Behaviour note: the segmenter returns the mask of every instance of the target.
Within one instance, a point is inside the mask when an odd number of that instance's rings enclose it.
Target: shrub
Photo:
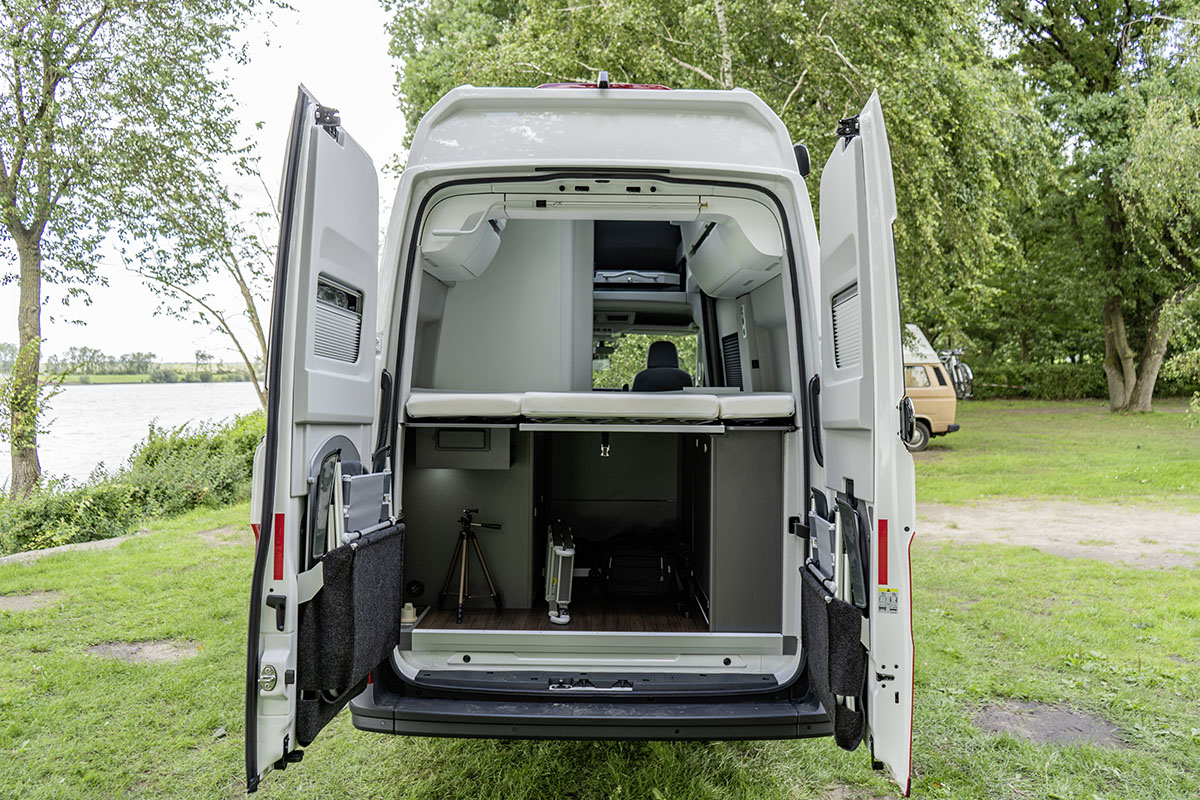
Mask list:
[[[132,530],[141,515],[133,487],[115,480],[103,480],[75,486],[62,481],[49,481],[23,501],[0,500],[0,554],[96,540],[122,535]]]
[[[120,477],[136,489],[139,499],[148,514],[169,515],[203,506],[218,507],[247,497],[254,450],[265,429],[265,420],[261,412],[238,417],[232,423],[222,426],[208,424],[193,428],[184,427],[168,430],[152,425],[145,440],[136,448]]]
[[[1068,363],[1054,364],[1018,363],[980,366],[973,365],[974,377],[973,393],[976,398],[985,399],[996,397],[1021,397],[1039,399],[1070,400],[1107,397],[1107,382],[1101,365]]]
[[[174,383],[178,381],[178,376],[176,372],[173,368],[165,367],[160,367],[153,370],[150,374],[150,382],[155,383]]]
[[[114,475],[99,470],[81,485],[62,480],[48,480],[32,496],[20,501],[0,500],[0,554],[114,537],[131,532],[143,517],[181,513],[202,506],[215,507],[244,499],[248,495],[255,448],[265,431],[265,416],[257,411],[222,425],[206,424],[193,428],[164,429],[151,425],[146,439],[136,447],[126,465]]]
[[[1091,398],[1104,399],[1108,397],[1107,380],[1101,364],[1062,363],[1054,364],[1012,364],[974,365],[974,397],[981,399],[1000,397],[1013,397],[1052,400],[1073,400]],[[1200,381],[1194,376],[1160,373],[1155,386],[1155,397],[1187,397],[1200,388]]]

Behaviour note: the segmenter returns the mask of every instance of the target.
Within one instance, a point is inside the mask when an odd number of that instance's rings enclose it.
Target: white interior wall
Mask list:
[[[500,391],[585,391],[591,388],[592,226],[591,222],[511,220],[503,233],[499,249],[489,268],[477,279],[455,283],[447,293],[431,387],[448,390]]]
[[[791,365],[789,361],[792,345],[789,339],[782,276],[778,276],[756,288],[749,296],[753,310],[756,329],[762,391],[791,391]]]
[[[442,323],[448,291],[447,286],[428,272],[419,272],[420,287],[416,330],[413,355],[412,384],[419,387],[432,387]]]

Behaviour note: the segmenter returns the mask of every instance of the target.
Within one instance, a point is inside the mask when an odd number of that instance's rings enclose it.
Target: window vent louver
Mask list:
[[[723,355],[726,385],[732,387],[743,388],[742,374],[738,336],[736,332],[722,338],[721,342]]]
[[[357,362],[361,331],[363,302],[362,294],[342,287],[323,278],[318,278],[314,333],[314,353],[319,356],[348,363]]]
[[[840,369],[860,365],[862,358],[862,345],[861,314],[858,289],[856,284],[834,296],[832,300],[833,343],[835,366]]]

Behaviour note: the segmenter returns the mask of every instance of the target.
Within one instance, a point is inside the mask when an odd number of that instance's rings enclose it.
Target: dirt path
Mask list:
[[[917,540],[951,540],[961,542],[999,543],[1030,546],[1051,554],[1072,558],[1088,558],[1150,569],[1183,566],[1200,568],[1200,514],[1122,505],[1016,499],[1004,501],[989,501],[967,506],[953,506],[925,503],[918,506]]]

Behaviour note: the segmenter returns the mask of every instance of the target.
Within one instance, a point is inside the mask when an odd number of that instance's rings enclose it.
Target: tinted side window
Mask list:
[[[905,369],[905,386],[908,388],[923,388],[931,385],[925,366],[907,366]]]

